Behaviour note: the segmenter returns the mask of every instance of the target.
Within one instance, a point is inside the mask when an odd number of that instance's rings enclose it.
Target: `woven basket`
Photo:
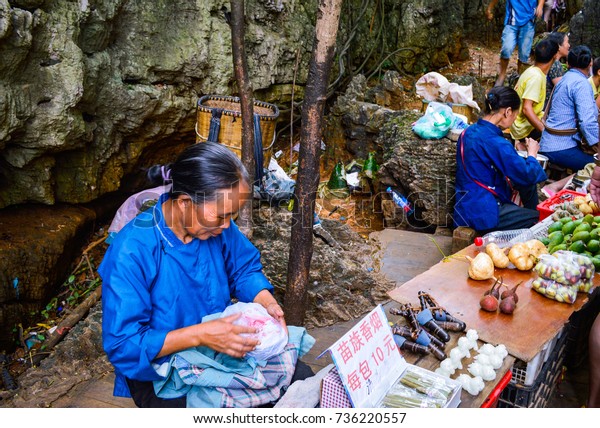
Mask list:
[[[196,138],[197,143],[204,142],[208,139],[212,114],[213,109],[218,108],[223,109],[220,128],[218,136],[218,142],[226,146],[241,158],[242,132],[242,122],[240,101],[238,97],[211,95],[205,95],[198,100],[197,107]],[[264,163],[265,168],[268,164],[271,156],[272,149],[275,139],[275,128],[277,119],[279,115],[279,110],[277,106],[264,102],[254,100],[254,113],[259,116],[262,135],[262,140]]]

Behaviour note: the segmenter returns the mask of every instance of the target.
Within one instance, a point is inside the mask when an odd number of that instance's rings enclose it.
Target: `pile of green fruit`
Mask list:
[[[588,214],[582,218],[573,220],[571,217],[563,217],[549,225],[547,237],[540,239],[548,249],[549,254],[561,250],[567,250],[586,255],[591,258],[596,270],[600,273],[600,216],[595,216]]]

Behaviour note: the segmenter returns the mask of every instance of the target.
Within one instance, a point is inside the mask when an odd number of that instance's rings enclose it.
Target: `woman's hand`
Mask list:
[[[590,182],[589,188],[589,192],[592,199],[595,203],[600,204],[600,166],[595,166],[594,170],[593,170]]]
[[[269,304],[265,307],[265,308],[269,314],[270,315],[274,318],[283,326],[287,334],[287,326],[285,321],[284,312],[280,306],[277,302],[273,302]]]
[[[285,321],[284,312],[273,296],[269,290],[264,289],[257,294],[254,299],[254,303],[257,303],[264,307],[270,315],[278,321],[285,329],[287,334],[287,326]]]
[[[536,158],[540,147],[539,142],[531,138],[526,137],[525,140],[526,148],[528,156],[532,156]]]
[[[259,345],[259,341],[246,336],[242,336],[242,334],[252,334],[257,333],[257,329],[233,324],[235,320],[241,316],[241,312],[229,316],[205,322],[197,325],[201,330],[201,345],[206,346],[216,351],[238,358],[244,357],[246,353],[254,350]]]
[[[229,316],[197,324],[171,331],[167,334],[162,348],[156,358],[172,354],[187,349],[199,346],[206,346],[218,352],[221,352],[231,356],[241,358],[248,352],[254,350],[259,343],[258,340],[243,336],[241,334],[253,334],[257,332],[256,328],[252,328],[233,324],[234,321],[242,315],[240,313]]]

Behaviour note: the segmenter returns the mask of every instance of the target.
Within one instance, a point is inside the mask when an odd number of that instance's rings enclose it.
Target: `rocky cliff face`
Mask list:
[[[600,9],[596,0],[584,0],[582,9],[578,13],[574,15],[570,22],[570,39],[571,47],[580,44],[585,44],[591,48],[595,58],[600,56],[600,34],[598,30],[600,27]]]
[[[129,172],[144,158],[165,147],[194,142],[195,105],[199,95],[206,93],[231,93],[233,89],[230,30],[222,10],[230,2],[216,1],[143,2],[120,0],[42,1],[0,1],[0,133],[1,170],[0,207],[20,202],[85,202],[118,188],[122,177]],[[277,82],[291,81],[296,50],[311,38],[315,9],[314,2],[287,2],[284,9],[281,1],[249,1],[248,6],[248,30],[249,63],[255,88],[265,88]],[[305,47],[301,54],[309,55]]]
[[[226,16],[229,0],[193,0],[144,2],[128,0],[0,0],[0,191],[0,208],[17,203],[87,202],[120,187],[126,175],[163,158],[170,148],[173,152],[194,141],[195,106],[199,96],[209,93],[230,94],[235,92],[231,55],[231,38]],[[395,65],[403,71],[415,73],[447,64],[461,56],[464,19],[480,19],[476,0],[442,1],[348,0],[342,18],[335,75],[342,76],[350,67],[376,70],[379,65]],[[306,79],[306,68],[312,47],[317,2],[305,0],[246,0],[246,47],[252,84],[261,100],[288,103],[298,53],[300,57],[297,82],[301,87]]]

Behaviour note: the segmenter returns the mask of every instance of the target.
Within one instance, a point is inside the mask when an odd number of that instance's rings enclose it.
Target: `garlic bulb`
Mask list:
[[[484,386],[483,380],[479,375],[473,378],[466,374],[462,374],[456,379],[468,393],[475,396],[479,394],[483,390]]]
[[[478,334],[476,330],[472,329],[469,329],[466,334],[467,339],[469,340],[470,348],[471,349],[477,350],[478,348],[477,342],[478,338]]]
[[[458,341],[458,348],[462,350],[465,355],[471,348],[469,339],[466,337],[460,337]]]
[[[484,354],[489,355],[495,352],[495,347],[492,345],[488,343],[485,343],[479,350],[479,354]]]
[[[482,374],[481,376],[483,380],[488,381],[494,380],[496,377],[496,373],[492,366],[490,365],[484,365],[482,370]]]
[[[489,356],[490,365],[496,370],[500,368],[502,366],[503,362],[503,358],[496,354],[492,354],[494,355]]]
[[[469,365],[468,370],[473,376],[482,376],[483,372],[483,366],[477,361]]]
[[[475,358],[477,362],[481,364],[482,365],[491,365],[490,359],[490,355],[484,354],[478,354]]]
[[[452,362],[454,367],[458,369],[462,369],[462,365],[461,361],[464,355],[462,351],[458,348],[453,348],[450,352],[450,358]]]
[[[452,360],[449,358],[445,358],[440,364],[440,368],[450,373],[450,375],[454,374],[455,370],[454,364]]]
[[[454,372],[454,368],[451,373],[445,370],[441,367],[438,367],[434,372],[444,377],[450,378],[451,374]]]
[[[508,354],[508,352],[505,345],[504,344],[500,344],[496,346],[495,349],[496,354],[500,356],[501,358],[505,358]]]

